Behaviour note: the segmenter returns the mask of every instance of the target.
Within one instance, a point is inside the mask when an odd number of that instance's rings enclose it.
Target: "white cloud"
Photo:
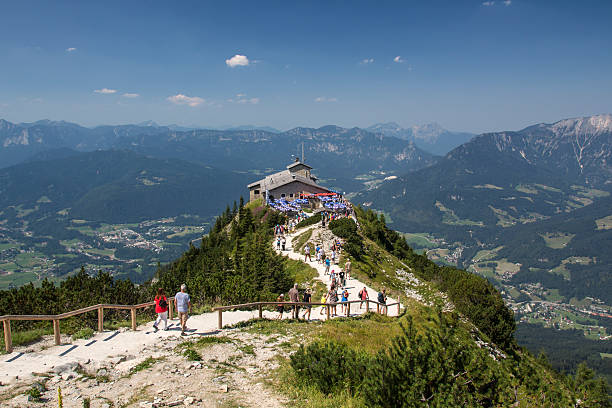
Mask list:
[[[397,55],[399,56],[397,56],[392,60],[396,63],[403,63],[404,61],[401,56]]]
[[[314,102],[320,103],[329,102],[336,102],[338,101],[337,98],[333,97],[328,97],[322,96],[314,99]]]
[[[170,102],[179,105],[187,105],[191,107],[195,107],[205,102],[204,98],[196,97],[190,97],[183,94],[178,94],[176,95],[170,96],[166,99]]]
[[[488,6],[492,6],[496,3],[493,1],[484,1],[482,4],[482,5],[488,7]]]
[[[126,98],[136,98],[140,96],[138,93],[124,93],[122,96]]]
[[[77,50],[78,49],[74,47],[70,47],[65,50],[67,52],[73,52]]]
[[[260,98],[256,97],[247,98],[247,95],[244,93],[240,93],[236,95],[236,98],[231,98],[227,100],[227,101],[231,103],[246,104],[257,104],[260,102]]]
[[[248,66],[249,64],[249,60],[246,56],[237,54],[230,58],[231,59],[226,59],[225,62],[229,67],[233,68],[237,66]]]
[[[503,4],[506,6],[510,6],[512,4],[512,0],[506,0],[502,2],[504,3]]]
[[[374,63],[374,59],[372,58],[365,58],[367,59],[363,59],[360,63],[361,64],[370,64]]]
[[[113,89],[104,88],[100,89],[94,90],[94,93],[103,94],[113,94],[117,92],[117,90]]]

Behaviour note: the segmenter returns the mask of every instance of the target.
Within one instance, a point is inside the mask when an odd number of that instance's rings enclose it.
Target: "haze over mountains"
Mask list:
[[[420,148],[431,153],[438,155],[444,155],[454,148],[470,140],[475,134],[464,132],[454,132],[446,130],[436,123],[431,123],[418,126],[413,126],[409,128],[403,128],[395,122],[390,122],[386,123],[378,123],[365,129],[373,132],[396,137],[414,142]]]

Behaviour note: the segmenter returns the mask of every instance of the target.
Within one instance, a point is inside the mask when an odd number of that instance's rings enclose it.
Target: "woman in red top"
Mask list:
[[[164,330],[168,330],[167,324],[168,310],[168,301],[164,293],[163,288],[159,288],[156,295],[155,300],[155,310],[158,315],[153,327],[156,333],[158,330],[158,325],[163,319],[164,325]]]

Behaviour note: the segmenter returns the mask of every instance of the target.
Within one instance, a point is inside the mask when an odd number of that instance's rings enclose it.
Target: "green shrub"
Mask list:
[[[41,389],[45,389],[44,385],[39,382],[37,382],[30,388],[25,392],[25,395],[28,396],[28,400],[32,402],[42,402],[42,394]]]
[[[326,394],[347,389],[352,393],[355,392],[365,373],[369,358],[366,354],[357,352],[344,344],[333,341],[327,342],[314,342],[306,347],[302,345],[290,358],[290,363],[298,378],[308,384],[315,386],[322,392]]]
[[[313,216],[311,216],[300,221],[296,226],[296,228],[301,228],[316,224],[316,223],[321,222],[321,215],[322,214],[318,213]]]

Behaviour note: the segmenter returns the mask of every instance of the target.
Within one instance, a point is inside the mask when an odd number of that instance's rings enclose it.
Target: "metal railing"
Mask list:
[[[103,321],[104,323],[104,309],[126,310],[130,310],[131,314],[131,326],[132,330],[136,330],[137,325],[136,318],[136,310],[154,306],[156,302],[147,302],[141,304],[131,305],[99,304],[56,315],[8,315],[0,316],[0,321],[3,321],[5,347],[7,354],[13,351],[12,340],[11,321],[52,321],[54,334],[55,345],[60,345],[61,343],[59,320],[98,310],[98,324],[97,331],[104,332]],[[168,302],[169,319],[173,319],[173,309],[174,297],[169,297]]]

